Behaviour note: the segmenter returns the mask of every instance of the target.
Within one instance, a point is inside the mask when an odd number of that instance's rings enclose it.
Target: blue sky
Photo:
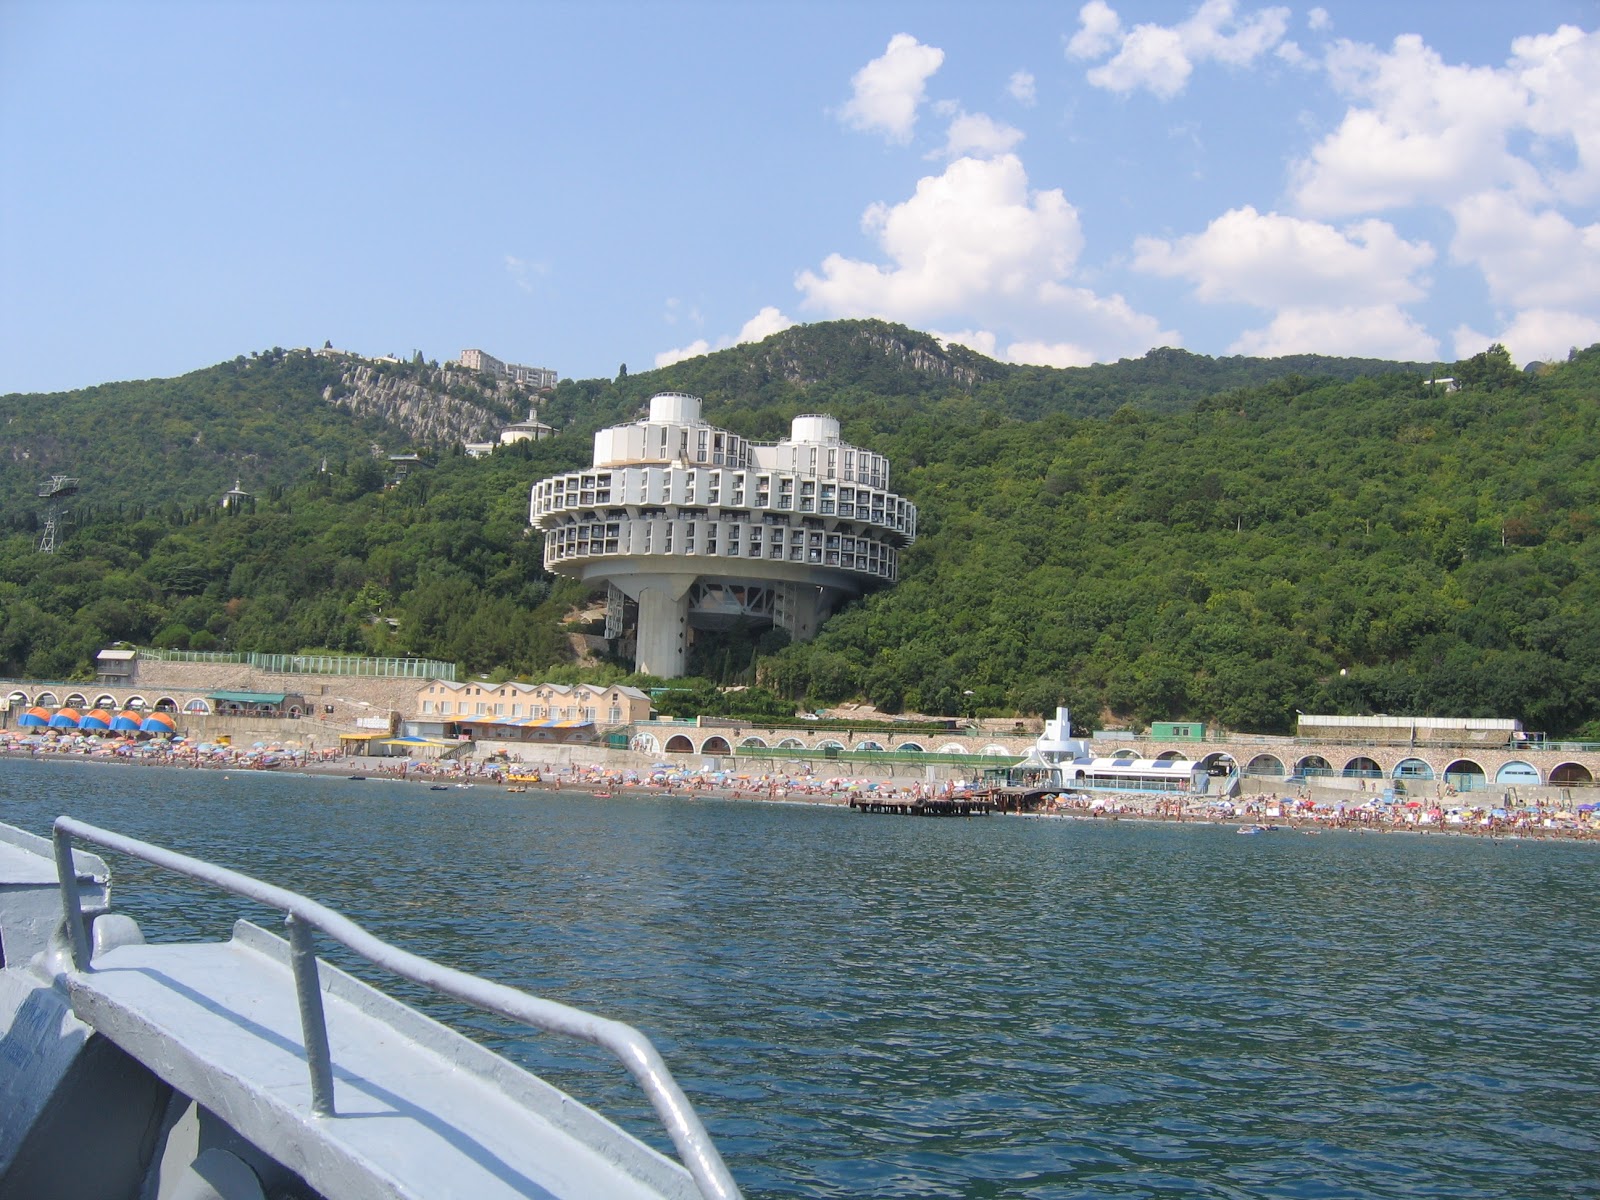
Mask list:
[[[1315,352],[1451,362],[1501,340],[1521,362],[1600,342],[1600,9],[1590,0],[1262,4],[1092,0],[1088,3],[487,3],[0,0],[0,394],[177,374],[258,349],[312,345],[449,360],[469,347],[573,377],[610,376],[764,336],[788,324],[857,315],[894,319],[1009,361],[1081,366],[1175,344],[1206,355]]]

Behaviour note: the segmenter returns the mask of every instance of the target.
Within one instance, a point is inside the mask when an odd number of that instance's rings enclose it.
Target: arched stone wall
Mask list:
[[[1243,773],[1250,776],[1280,778],[1286,774],[1283,762],[1274,755],[1262,753],[1255,756],[1247,762]]]

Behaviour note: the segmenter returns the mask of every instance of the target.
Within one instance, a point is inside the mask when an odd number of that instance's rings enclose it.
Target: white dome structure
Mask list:
[[[623,636],[631,607],[636,614],[636,670],[668,679],[684,674],[693,629],[726,628],[741,620],[775,623],[799,642],[812,639],[822,621],[848,599],[898,579],[898,551],[916,538],[916,507],[890,491],[887,459],[840,441],[838,420],[817,414],[793,418],[790,437],[772,444],[752,443],[703,421],[699,397],[669,391],[652,397],[646,419],[596,432],[592,469],[541,480],[532,490],[530,522],[545,535],[544,561],[547,569],[608,587],[606,637]]]

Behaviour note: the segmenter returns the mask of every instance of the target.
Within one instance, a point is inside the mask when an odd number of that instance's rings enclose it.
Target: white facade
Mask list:
[[[596,432],[592,469],[544,479],[533,488],[530,519],[545,535],[546,568],[611,587],[606,636],[620,636],[628,601],[637,608],[637,668],[667,678],[684,673],[691,630],[747,619],[775,623],[803,642],[838,605],[868,588],[893,583],[898,577],[898,551],[916,538],[916,506],[889,491],[889,466],[885,457],[841,442],[836,419],[812,414],[793,419],[790,438],[771,444],[755,444],[703,422],[699,397],[667,392],[651,398],[648,418]]]
[[[482,372],[540,389],[554,388],[558,381],[558,373],[552,369],[505,362],[479,349],[467,349],[462,351],[458,361],[464,369]]]

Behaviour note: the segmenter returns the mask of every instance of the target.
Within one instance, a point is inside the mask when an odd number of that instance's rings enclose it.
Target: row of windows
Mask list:
[[[657,521],[576,523],[546,533],[545,563],[548,568],[568,559],[627,554],[697,555],[776,560],[828,566],[868,573],[892,580],[896,578],[897,552],[874,539],[800,528],[774,527],[736,522],[661,520]]]
[[[826,515],[863,520],[905,531],[914,520],[914,505],[890,493],[791,476],[757,475],[747,488],[745,473],[732,473],[724,487],[724,471],[694,471],[673,473],[663,468],[645,468],[622,472],[623,478],[613,487],[611,473],[560,476],[538,483],[533,492],[533,516],[569,509],[626,504],[667,504],[744,507]]]
[[[596,720],[598,710],[591,706],[564,706],[528,705],[525,714],[520,703],[459,702],[422,700],[421,709],[422,716],[442,716],[544,719],[553,720]],[[619,705],[608,709],[608,722],[619,723],[623,720],[623,711]]]
[[[708,426],[695,427],[691,446],[691,429],[682,426],[646,425],[644,455],[665,462],[680,459],[717,467],[748,468],[753,464],[752,447],[740,437]],[[882,488],[888,487],[888,461],[883,455],[842,445],[817,446],[782,443],[771,448],[784,457],[792,455],[794,472]]]

